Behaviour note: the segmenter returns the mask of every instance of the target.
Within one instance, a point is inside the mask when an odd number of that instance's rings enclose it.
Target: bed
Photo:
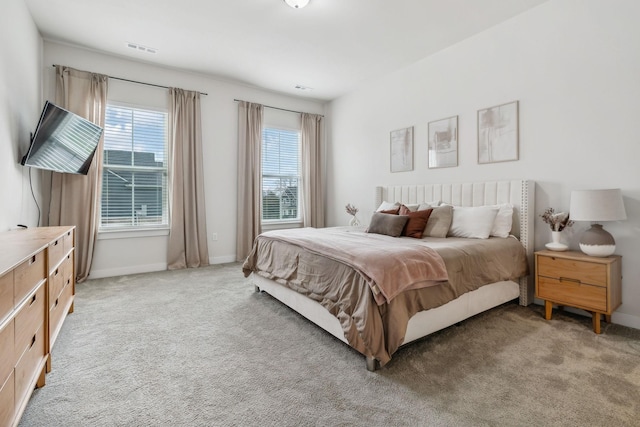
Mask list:
[[[533,259],[533,220],[534,182],[525,180],[505,180],[470,183],[432,184],[375,187],[375,207],[382,206],[383,202],[396,202],[407,205],[438,202],[459,207],[483,207],[508,204],[513,207],[509,237],[481,240],[454,237],[417,239],[383,236],[366,233],[365,227],[340,227],[319,230],[309,229],[294,231],[264,233],[257,239],[252,252],[243,265],[245,275],[251,275],[255,290],[267,293],[364,355],[367,369],[372,371],[387,363],[398,348],[482,312],[517,298],[522,306],[533,302],[533,283],[527,268]],[[384,300],[391,291],[384,291],[371,284],[378,278],[377,284],[385,285],[386,276],[363,272],[359,265],[347,265],[344,259],[354,250],[347,245],[343,253],[318,250],[323,239],[342,239],[342,235],[361,243],[382,244],[389,253],[411,241],[422,247],[418,250],[437,252],[445,262],[449,276],[446,280],[426,279],[422,285],[400,289],[392,295],[392,299]],[[498,251],[494,259],[463,260],[454,268],[451,253],[477,253],[482,258],[490,245]],[[454,276],[465,270],[461,265],[488,266],[484,279]],[[516,278],[503,271],[511,258],[525,258]],[[304,238],[317,244],[301,248]],[[468,243],[481,246],[472,250],[466,248]],[[379,274],[384,274],[385,268],[379,267]],[[488,278],[506,276],[510,279]],[[264,259],[261,264],[258,260],[261,255]],[[495,268],[495,276],[490,275]]]

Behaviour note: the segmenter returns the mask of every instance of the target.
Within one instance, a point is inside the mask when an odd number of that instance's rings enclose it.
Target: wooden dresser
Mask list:
[[[72,311],[75,287],[74,261],[75,227],[61,226],[0,232],[0,426],[12,426],[17,425],[34,388],[45,385],[45,371],[50,365],[50,352],[67,313]]]

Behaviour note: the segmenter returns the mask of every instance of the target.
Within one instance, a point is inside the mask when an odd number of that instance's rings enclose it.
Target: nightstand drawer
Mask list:
[[[560,279],[564,278],[576,280],[584,284],[589,284],[603,287],[607,287],[607,266],[603,264],[594,263],[570,259],[565,259],[545,256],[537,257],[538,275],[550,278]]]
[[[590,310],[603,312],[607,312],[607,297],[606,288],[582,283],[572,280],[562,279],[562,280],[538,276],[538,296],[543,299],[552,301],[558,303],[563,303],[568,305]]]

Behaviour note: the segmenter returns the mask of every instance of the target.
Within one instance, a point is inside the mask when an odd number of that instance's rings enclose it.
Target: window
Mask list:
[[[263,132],[262,149],[262,221],[289,221],[300,220],[300,141],[299,131],[270,128],[264,128]]]
[[[167,112],[108,104],[106,110],[104,140],[101,215],[101,229],[131,229],[168,227],[167,180],[168,171],[167,146]]]

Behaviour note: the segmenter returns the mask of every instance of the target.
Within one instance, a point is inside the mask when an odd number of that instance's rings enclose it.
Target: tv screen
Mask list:
[[[22,165],[64,173],[87,174],[103,130],[101,127],[48,101],[44,107],[27,153],[21,161]]]

